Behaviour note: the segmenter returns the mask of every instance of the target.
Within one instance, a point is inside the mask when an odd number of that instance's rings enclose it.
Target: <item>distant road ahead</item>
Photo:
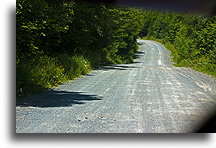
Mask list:
[[[30,101],[17,102],[16,113],[16,132],[19,133],[176,133],[191,132],[195,130],[203,119],[206,119],[216,106],[215,93],[215,80],[206,75],[197,72],[187,68],[174,67],[171,63],[169,54],[162,44],[153,41],[143,40],[137,40],[140,44],[140,51],[136,54],[137,58],[133,64],[124,64],[104,67],[80,78],[74,82],[68,82],[52,90],[48,91],[32,96]]]

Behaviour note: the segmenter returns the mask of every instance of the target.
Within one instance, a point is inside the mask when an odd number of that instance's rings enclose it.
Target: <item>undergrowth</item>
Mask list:
[[[201,57],[193,59],[180,59],[179,53],[178,52],[175,46],[172,44],[163,39],[159,39],[152,37],[144,37],[141,39],[152,40],[162,43],[171,53],[172,61],[173,62],[175,66],[180,67],[188,67],[200,72],[202,72],[212,76],[216,78],[216,65],[211,63],[211,60],[207,57],[209,56],[204,55]]]
[[[17,68],[16,66],[17,72],[17,86],[16,93],[17,97],[21,97],[35,93],[40,91],[44,89],[53,87],[63,83],[69,80],[75,79],[75,78],[87,73],[91,70],[91,67],[89,62],[82,56],[71,56],[64,54],[62,54],[55,57],[41,56],[36,62],[32,61],[27,61],[24,63],[17,63]]]

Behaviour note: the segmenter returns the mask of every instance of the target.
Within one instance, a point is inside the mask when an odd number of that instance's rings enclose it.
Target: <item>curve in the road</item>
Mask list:
[[[193,132],[198,128],[200,123],[210,115],[215,108],[216,101],[215,98],[215,80],[208,76],[187,68],[177,67],[172,66],[169,53],[162,44],[154,41],[144,40],[138,40],[141,49],[136,53],[136,58],[133,64],[125,64],[109,66],[96,70],[85,76],[77,80],[68,82],[51,90],[34,95],[22,102],[17,102],[16,113],[16,132],[19,133],[176,133]]]

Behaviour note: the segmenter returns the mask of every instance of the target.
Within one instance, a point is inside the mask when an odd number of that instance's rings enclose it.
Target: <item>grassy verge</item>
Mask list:
[[[46,55],[40,56],[37,58],[35,58],[21,62],[17,62],[16,67],[17,72],[16,73],[16,95],[18,99],[25,97],[32,94],[37,93],[45,89],[54,87],[59,85],[69,80],[72,80],[77,78],[89,72],[93,69],[94,69],[103,65],[109,65],[123,63],[131,63],[133,62],[133,58],[134,57],[130,56],[129,57],[124,59],[124,61],[119,58],[115,58],[116,61],[107,61],[109,62],[98,61],[98,59],[102,59],[106,61],[106,57],[99,58],[94,55],[92,55],[87,59],[91,59],[90,61],[85,58],[82,56],[71,56],[67,54],[62,54],[58,55],[55,55],[51,57]],[[137,51],[138,45],[134,48],[136,48]]]
[[[190,59],[182,59],[180,60],[178,51],[174,45],[170,43],[163,39],[159,39],[152,37],[144,37],[141,39],[149,40],[153,40],[161,43],[171,52],[172,62],[176,64],[173,65],[180,67],[188,67],[193,69],[194,70],[210,75],[216,78],[216,66],[215,64],[211,64],[211,62],[207,56],[203,55],[202,57]]]
[[[91,66],[89,62],[82,56],[71,56],[64,54],[63,54],[53,57],[43,56],[39,57],[36,61],[26,61],[22,63],[17,63],[17,68],[16,66],[17,71],[16,94],[18,98],[21,98],[26,96],[40,91],[44,89],[53,87],[63,83],[69,80],[75,79],[76,78],[82,75],[87,73],[91,70]]]

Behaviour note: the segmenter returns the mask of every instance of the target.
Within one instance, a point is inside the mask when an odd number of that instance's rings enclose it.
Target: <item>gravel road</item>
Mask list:
[[[32,96],[23,101],[17,101],[16,114],[16,133],[182,133],[193,132],[198,128],[200,123],[208,117],[212,113],[216,106],[215,84],[215,80],[209,76],[195,71],[188,68],[178,67],[172,66],[169,53],[161,43],[148,40],[138,40],[141,49],[137,52],[134,64],[126,64],[107,66],[94,71],[76,80],[68,82],[53,89]]]

